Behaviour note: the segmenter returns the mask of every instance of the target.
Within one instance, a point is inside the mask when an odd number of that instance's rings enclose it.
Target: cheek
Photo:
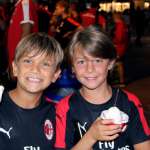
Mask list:
[[[102,73],[107,73],[109,69],[109,66],[105,64],[96,69],[101,70]]]
[[[43,80],[45,85],[48,86],[50,85],[53,79],[51,75],[47,76],[42,76],[44,77]]]
[[[51,79],[53,75],[53,73],[51,72],[43,72],[43,74],[42,74],[45,79]]]
[[[78,69],[80,68],[75,68],[73,71],[73,73],[77,76],[81,76],[84,72],[84,70],[82,68]]]
[[[14,71],[14,75],[17,77],[21,77],[24,76],[26,71],[23,69],[18,68]]]
[[[52,82],[56,79],[54,78],[57,78],[57,72],[56,75],[54,70],[51,71],[45,72],[43,74],[43,78],[48,82]]]

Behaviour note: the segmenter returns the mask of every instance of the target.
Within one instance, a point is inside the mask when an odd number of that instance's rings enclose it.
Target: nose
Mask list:
[[[94,68],[93,61],[88,61],[87,64],[87,71],[89,72],[93,72],[94,70]]]
[[[40,65],[36,63],[33,63],[31,67],[31,71],[36,73],[39,72],[40,72]]]

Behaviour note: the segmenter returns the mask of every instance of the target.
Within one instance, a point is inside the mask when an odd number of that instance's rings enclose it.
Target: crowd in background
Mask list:
[[[82,28],[85,28],[90,25],[94,24],[100,27],[103,31],[107,33],[112,40],[117,50],[118,58],[116,65],[116,69],[114,72],[115,75],[110,79],[113,84],[120,84],[125,85],[124,69],[122,61],[126,51],[130,42],[130,38],[132,34],[135,34],[136,38],[135,42],[137,46],[142,46],[141,39],[144,34],[144,30],[148,27],[150,20],[150,10],[144,10],[139,7],[136,9],[130,9],[123,12],[106,12],[102,10],[100,11],[99,5],[96,3],[84,3],[79,1],[78,3],[71,3],[66,0],[54,1],[37,1],[35,6],[30,8],[32,9],[28,11],[36,13],[38,20],[34,20],[34,27],[35,25],[35,21],[38,25],[38,29],[33,30],[33,24],[31,27],[30,25],[25,27],[26,22],[21,22],[20,24],[21,18],[17,23],[17,27],[16,24],[12,28],[11,39],[9,39],[11,21],[13,17],[15,18],[20,12],[15,13],[17,7],[17,3],[21,2],[26,0],[20,0],[15,3],[2,3],[0,7],[0,57],[1,55],[0,62],[0,74],[2,81],[8,80],[11,75],[11,68],[11,64],[13,57],[14,50],[10,50],[9,46],[7,46],[9,42],[14,44],[13,40],[20,34],[14,32],[20,27],[20,32],[25,32],[21,34],[17,41],[18,42],[22,37],[32,32],[44,32],[54,37],[58,40],[65,51],[68,44],[73,34],[78,30],[82,30]],[[67,73],[70,68],[68,64],[67,65],[67,60],[64,60],[62,67],[66,72],[65,68],[67,68]],[[31,2],[36,3],[31,0],[27,0],[27,1]],[[9,58],[11,54],[12,58]],[[31,24],[33,22],[28,22]]]

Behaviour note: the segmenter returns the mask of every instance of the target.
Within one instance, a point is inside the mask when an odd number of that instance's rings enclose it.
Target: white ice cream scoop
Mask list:
[[[124,126],[128,121],[129,119],[128,115],[115,106],[113,107],[112,107],[107,110],[102,111],[101,115],[100,116],[101,119],[109,119],[113,120],[113,124],[120,124],[124,125],[122,127],[124,128]]]
[[[4,92],[4,87],[0,85],[0,103],[2,99],[3,90]]]

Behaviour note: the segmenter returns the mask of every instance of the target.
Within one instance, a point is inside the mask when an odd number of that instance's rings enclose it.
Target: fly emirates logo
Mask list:
[[[99,149],[111,149],[109,150],[114,149],[114,141],[107,142],[103,142],[99,141]],[[79,121],[77,124],[80,135],[81,139],[82,138],[84,134],[87,130],[86,128],[87,122],[83,123],[85,124],[80,124]]]
[[[29,146],[25,146],[24,149],[25,150],[40,150],[40,147]]]
[[[99,149],[102,150],[108,149],[109,150],[113,150],[117,148],[115,148],[115,142],[113,141],[107,141],[103,142],[99,141],[98,144]],[[81,139],[86,132],[87,130],[87,122],[86,122],[82,124],[78,122],[77,124]],[[126,146],[119,148],[118,147],[117,150],[130,150],[129,146],[127,144]]]

